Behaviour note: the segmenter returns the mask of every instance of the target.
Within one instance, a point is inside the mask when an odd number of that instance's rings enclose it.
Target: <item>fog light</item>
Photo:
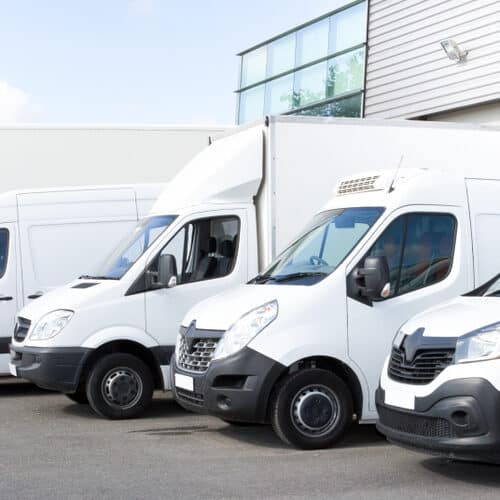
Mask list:
[[[225,411],[230,409],[232,403],[230,398],[222,395],[217,397],[217,404],[220,409]]]
[[[451,415],[451,419],[454,424],[459,427],[468,427],[470,424],[470,420],[469,416],[465,411],[460,410],[453,412]]]

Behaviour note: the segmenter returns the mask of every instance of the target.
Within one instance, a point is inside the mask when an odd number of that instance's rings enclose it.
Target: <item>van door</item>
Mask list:
[[[14,224],[0,224],[0,375],[8,373],[9,347],[14,328],[17,305],[16,281],[17,277],[17,257],[16,252]]]
[[[246,282],[248,278],[247,264],[248,228],[247,214],[245,210],[235,210],[230,212],[220,211],[189,221],[175,234],[148,266],[148,270],[154,272],[159,255],[170,254],[175,257],[177,265],[177,286],[172,288],[146,291],[145,295],[146,305],[146,330],[169,354],[173,352],[181,321],[190,308],[200,301],[216,294],[232,286]],[[169,359],[161,363],[168,364]]]
[[[354,296],[347,296],[348,338],[349,357],[359,366],[369,390],[369,401],[364,401],[364,418],[376,418],[374,398],[384,360],[390,352],[393,338],[403,323],[416,314],[442,301],[463,293],[473,286],[472,257],[470,230],[465,210],[455,207],[423,206],[407,208],[393,215],[374,238],[370,248],[354,261],[349,272],[355,272],[366,256],[385,256],[389,264],[391,289],[389,297],[369,304]]]

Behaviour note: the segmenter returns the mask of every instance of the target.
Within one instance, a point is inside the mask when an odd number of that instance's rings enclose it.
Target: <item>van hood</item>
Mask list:
[[[402,329],[406,334],[410,334],[420,328],[424,328],[423,335],[431,337],[457,337],[468,333],[472,331],[490,324],[500,321],[500,297],[459,297],[443,303],[417,315],[404,324]]]
[[[231,325],[248,312],[270,301],[278,300],[278,306],[299,294],[304,294],[310,287],[286,285],[250,285],[241,285],[204,300],[192,308],[187,314],[182,322],[183,326],[187,327],[196,320],[196,327],[201,329],[226,331]]]
[[[117,281],[113,280],[88,280],[78,279],[64,286],[59,287],[34,300],[23,308],[17,313],[22,317],[32,321],[36,321],[46,314],[52,311],[62,309],[71,310],[76,312],[89,304],[94,304],[116,286]]]

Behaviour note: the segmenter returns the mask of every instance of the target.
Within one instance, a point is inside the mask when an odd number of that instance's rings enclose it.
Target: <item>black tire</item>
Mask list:
[[[79,404],[88,404],[89,402],[86,394],[85,391],[80,390],[76,392],[71,394],[65,394],[65,396],[71,400],[73,402]]]
[[[330,447],[340,440],[352,422],[353,412],[353,405],[351,393],[343,380],[329,371],[322,369],[306,369],[290,374],[280,382],[273,392],[270,403],[270,417],[272,426],[275,432],[281,440],[290,445],[303,449],[318,449]]]
[[[90,405],[97,414],[107,419],[127,419],[137,417],[151,404],[154,388],[152,374],[147,365],[140,359],[130,354],[122,353],[113,353],[105,356],[97,361],[91,369],[86,384],[86,394]]]

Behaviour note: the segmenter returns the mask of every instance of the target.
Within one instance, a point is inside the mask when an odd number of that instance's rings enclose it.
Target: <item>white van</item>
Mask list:
[[[377,397],[377,405],[380,417],[377,427],[391,442],[423,451],[455,459],[476,460],[500,463],[500,315],[499,311],[500,275],[497,275],[482,286],[462,296],[440,304],[412,318],[401,327],[394,340],[392,350],[383,369]],[[484,273],[492,270],[497,259],[499,243],[498,229],[490,223],[500,217],[497,193],[495,199],[491,198],[484,203],[490,208],[472,219],[477,231],[488,230],[474,242],[476,261]],[[485,197],[495,194],[484,192]]]
[[[498,266],[500,219],[500,176],[496,163],[499,132],[477,132],[470,137],[471,143],[485,135],[480,149],[470,144],[470,152],[447,150],[446,162],[435,144],[420,144],[421,148],[433,147],[434,161],[422,164],[436,170],[406,169],[373,172],[345,179],[337,186],[334,198],[315,216],[306,229],[264,272],[249,283],[198,304],[183,318],[173,366],[174,393],[178,402],[187,409],[210,413],[230,422],[271,422],[278,436],[286,442],[302,448],[329,447],[342,436],[353,420],[367,423],[376,421],[375,395],[382,366],[395,332],[410,317],[434,304],[470,289]],[[459,172],[466,174],[454,174],[438,170],[440,166]],[[399,138],[393,133],[391,142],[397,144]],[[467,138],[456,134],[457,143]]]
[[[17,311],[24,306],[47,292],[72,280],[96,267],[97,263],[137,224],[138,219],[146,215],[165,185],[92,186],[73,188],[54,188],[34,190],[12,191],[0,195],[0,375],[8,374],[9,348]]]
[[[98,414],[111,418],[124,418],[137,415],[151,402],[153,388],[170,389],[169,361],[174,351],[179,324],[186,313],[197,302],[250,279],[277,254],[330,196],[331,184],[354,168],[347,159],[350,153],[342,149],[348,137],[359,134],[360,122],[356,120],[305,119],[298,117],[280,117],[240,128],[232,134],[218,140],[193,159],[169,184],[149,215],[91,276],[77,280],[44,296],[20,311],[12,343],[11,373],[34,381],[39,386],[67,393],[75,401],[88,402]]]

